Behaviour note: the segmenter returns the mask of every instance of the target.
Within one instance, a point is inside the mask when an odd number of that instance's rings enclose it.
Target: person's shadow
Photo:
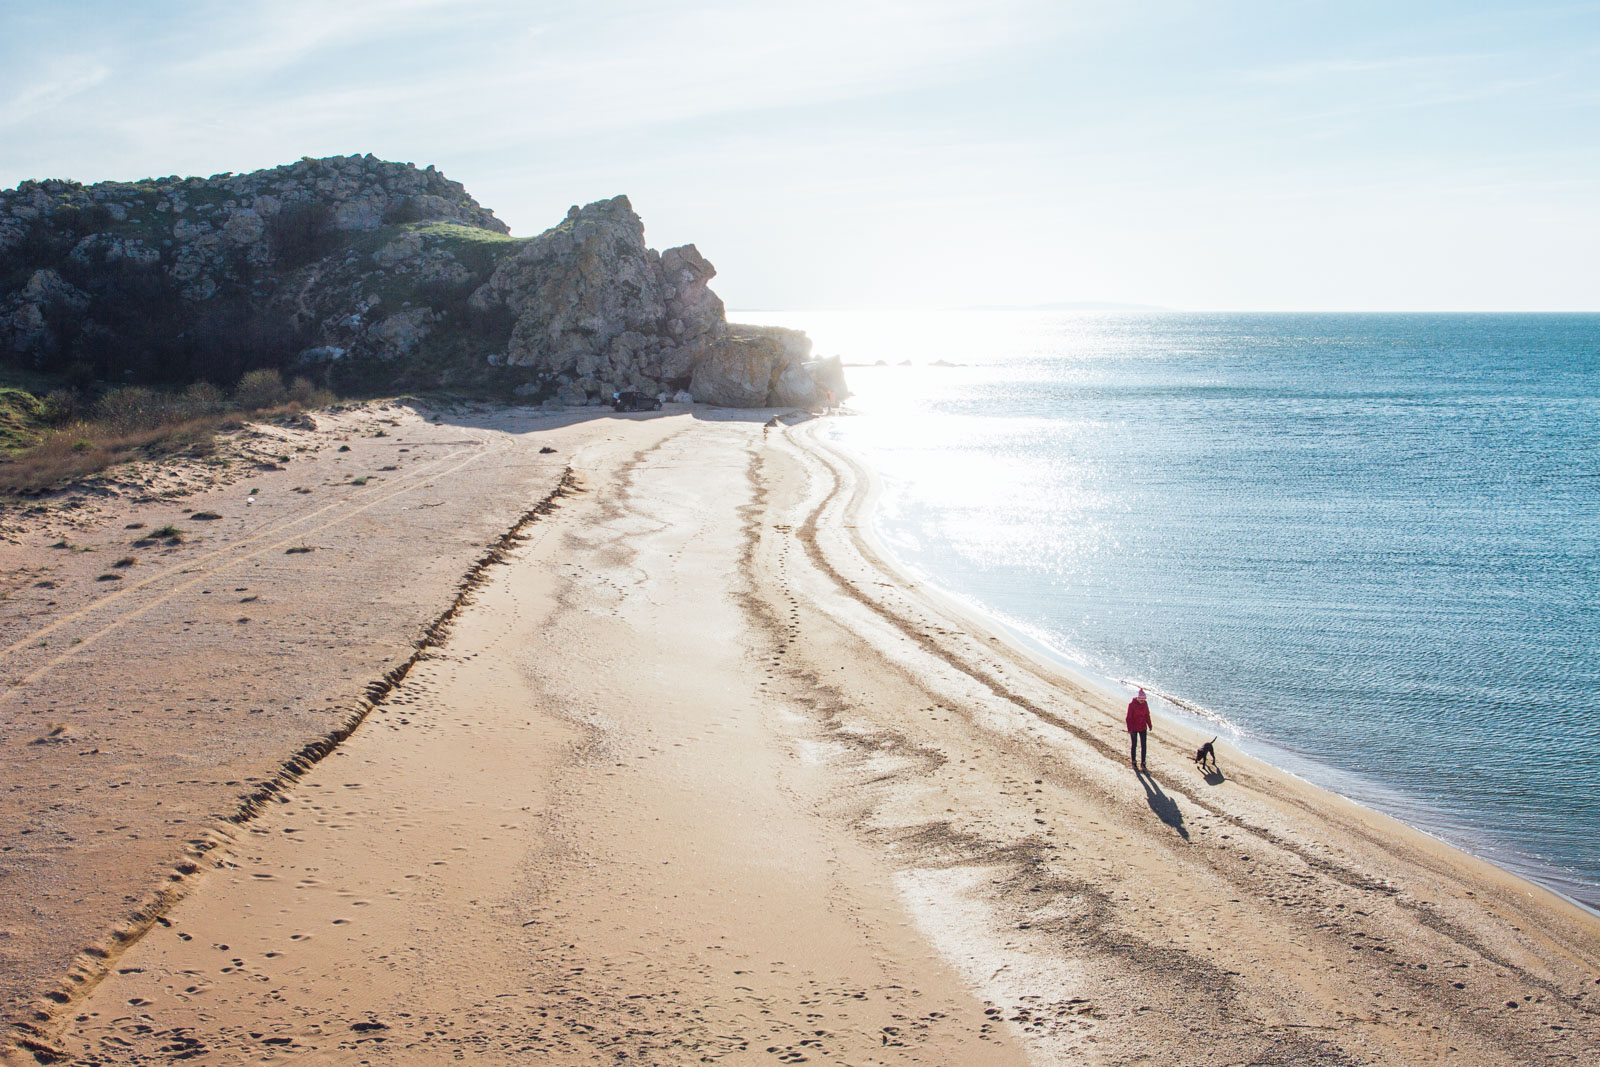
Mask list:
[[[1175,800],[1166,795],[1148,772],[1140,771],[1137,776],[1146,793],[1147,804],[1162,822],[1171,827],[1186,841],[1190,839],[1181,812]]]

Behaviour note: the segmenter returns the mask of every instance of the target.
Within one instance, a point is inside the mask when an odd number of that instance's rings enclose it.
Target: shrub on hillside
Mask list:
[[[170,394],[156,392],[140,386],[132,386],[109,391],[96,400],[92,408],[93,417],[113,433],[125,434],[152,428],[182,417],[181,407]]]
[[[423,220],[424,214],[418,201],[413,197],[406,197],[392,204],[385,212],[383,218],[384,223],[388,225],[406,224]]]
[[[334,227],[335,213],[331,205],[321,200],[301,200],[286,204],[267,223],[267,235],[281,268],[294,269],[318,260],[333,250],[336,235]]]
[[[226,409],[226,395],[222,389],[208,382],[201,381],[190,384],[183,392],[183,403],[194,415],[207,415],[218,414]]]
[[[240,380],[234,392],[234,401],[239,408],[249,410],[273,407],[283,404],[288,397],[280,373],[274,369],[258,369],[246,373]]]
[[[288,389],[288,397],[290,401],[306,408],[326,407],[334,403],[336,398],[333,393],[326,389],[318,387],[309,379],[297,376],[291,382]]]
[[[40,418],[48,425],[59,426],[77,417],[80,413],[81,402],[79,393],[70,389],[55,389],[46,394],[40,405]]]

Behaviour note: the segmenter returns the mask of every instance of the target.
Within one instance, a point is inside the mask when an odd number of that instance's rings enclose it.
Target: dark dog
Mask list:
[[[1193,758],[1198,768],[1204,771],[1216,771],[1218,768],[1215,757],[1214,743],[1217,738],[1215,737],[1199,747]]]

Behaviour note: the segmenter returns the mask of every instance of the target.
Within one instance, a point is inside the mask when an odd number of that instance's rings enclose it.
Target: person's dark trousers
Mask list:
[[[1130,731],[1130,758],[1137,765],[1141,767],[1146,764],[1147,744],[1147,731]]]

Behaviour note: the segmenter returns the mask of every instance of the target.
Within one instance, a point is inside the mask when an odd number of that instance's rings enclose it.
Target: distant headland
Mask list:
[[[505,224],[437,169],[381,160],[369,155],[311,159],[251,173],[84,184],[66,180],[27,181],[0,193],[0,360],[47,373],[116,382],[230,382],[260,367],[291,371],[338,390],[462,389],[496,392],[553,405],[599,403],[626,389],[648,394],[690,392],[698,401],[734,407],[809,405],[844,386],[837,362],[812,360],[810,339],[798,331],[727,323],[721,300],[707,286],[716,269],[691,243],[659,252],[645,245],[643,224],[624,195],[571,208],[560,223],[533,238],[511,237]]]

